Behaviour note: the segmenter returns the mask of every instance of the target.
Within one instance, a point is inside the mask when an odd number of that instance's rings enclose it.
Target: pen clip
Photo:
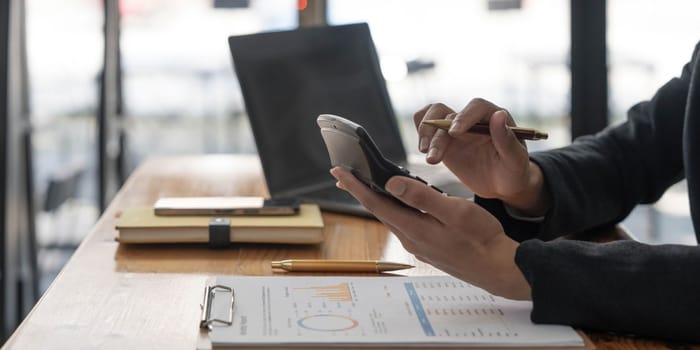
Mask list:
[[[202,310],[202,314],[200,320],[200,328],[206,328],[211,329],[214,324],[220,324],[229,326],[233,324],[233,312],[235,304],[235,294],[233,288],[222,285],[207,285],[204,290],[203,302],[201,306]],[[214,297],[217,292],[230,292],[231,296],[229,314],[227,319],[212,318],[211,314]]]

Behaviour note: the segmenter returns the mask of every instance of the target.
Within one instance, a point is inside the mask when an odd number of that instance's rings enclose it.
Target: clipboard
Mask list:
[[[209,333],[215,325],[232,326],[235,308],[235,292],[232,286],[217,284],[217,277],[211,277],[206,280],[203,292],[202,300],[200,304],[201,314],[199,321],[199,333],[197,339],[197,350],[213,350],[213,345],[209,336]],[[230,301],[228,310],[228,318],[222,319],[212,314],[214,307],[214,302],[217,295],[222,295],[223,292],[230,296]]]
[[[201,306],[202,311],[202,315],[200,319],[200,327],[211,331],[214,325],[218,324],[227,326],[231,326],[233,322],[233,314],[235,306],[235,293],[232,287],[216,284],[211,285],[207,284],[204,288],[203,299]],[[227,319],[222,319],[212,315],[212,309],[214,297],[216,296],[217,292],[230,294],[230,306]]]
[[[197,344],[197,349],[211,349],[271,347],[359,347],[368,348],[462,347],[472,349],[490,348],[547,349],[594,349],[594,345],[584,334],[566,326],[533,325],[528,318],[532,303],[502,299],[450,276],[380,277],[356,276],[218,276],[206,280],[200,305],[202,313],[199,323],[200,331]]]

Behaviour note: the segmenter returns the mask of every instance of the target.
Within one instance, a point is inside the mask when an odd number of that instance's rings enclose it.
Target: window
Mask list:
[[[504,1],[466,1],[452,0],[430,1],[408,0],[379,1],[363,0],[328,0],[329,24],[360,22],[369,23],[396,113],[400,120],[407,151],[417,152],[417,142],[411,117],[413,113],[428,103],[442,102],[455,109],[460,109],[472,98],[483,97],[509,110],[520,125],[540,128],[550,133],[550,140],[528,144],[531,150],[560,146],[569,143],[569,104],[570,74],[567,65],[567,57],[569,46],[569,12],[568,1],[558,0],[510,1],[515,8],[497,6]]]
[[[84,0],[26,0],[27,36],[27,54],[29,77],[30,117],[32,125],[33,180],[35,192],[36,226],[41,291],[45,289],[70,256],[81,240],[87,234],[99,215],[96,196],[96,112],[98,101],[98,76],[102,66],[103,39],[102,34],[103,19],[101,2]]]
[[[689,61],[694,48],[699,39],[700,23],[697,19],[697,15],[700,11],[700,3],[680,0],[665,1],[661,3],[653,1],[608,0],[608,35],[610,99],[611,119],[613,123],[622,122],[626,117],[626,111],[637,102],[650,99],[656,90],[672,78],[680,75],[683,65]],[[653,243],[672,243],[697,244],[690,218],[686,181],[683,181],[669,189],[656,204],[640,206],[634,210],[624,223],[642,241]]]
[[[170,0],[123,0],[122,13],[122,40],[124,99],[128,163],[132,169],[147,155],[162,154],[241,152],[254,152],[254,142],[248,123],[240,91],[233,70],[227,40],[228,36],[275,30],[294,29],[297,25],[297,3],[292,0],[277,1],[189,0],[174,1]]]

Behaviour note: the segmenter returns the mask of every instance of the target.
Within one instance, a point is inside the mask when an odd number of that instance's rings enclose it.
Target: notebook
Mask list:
[[[323,241],[323,219],[318,206],[313,204],[302,204],[297,215],[266,216],[233,216],[212,218],[208,216],[156,216],[152,206],[138,207],[131,207],[124,210],[117,221],[118,239],[120,243],[207,243],[211,244],[219,241],[224,246],[232,242],[263,243],[315,244]],[[219,232],[211,228],[220,227],[221,237],[211,236]],[[219,225],[212,225],[212,220],[225,220]]]
[[[349,346],[394,347],[560,347],[591,348],[582,336],[569,326],[533,324],[530,319],[532,302],[503,299],[450,276],[375,277],[343,276],[309,276],[299,277],[277,276],[217,276],[208,281],[201,300],[202,310],[200,325],[204,330],[200,335],[198,349],[250,346],[277,347]]]
[[[407,162],[407,157],[368,26],[363,23],[347,25],[305,28],[289,31],[271,32],[229,37],[230,50],[261,161],[268,189],[273,198],[297,197],[305,201],[317,203],[325,210],[369,216],[368,212],[346,192],[335,188],[335,179],[329,174],[330,161],[315,120],[319,114],[329,113],[343,116],[363,126],[373,138],[384,155],[389,159],[432,183],[451,195],[469,197],[473,195],[454,177],[445,175],[446,169],[441,169],[442,174],[431,174],[438,167],[426,166],[420,171]]]

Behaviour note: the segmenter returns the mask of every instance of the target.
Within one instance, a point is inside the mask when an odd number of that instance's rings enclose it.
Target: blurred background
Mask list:
[[[571,6],[590,7],[585,0],[379,0],[114,0],[24,0],[23,8],[25,56],[7,64],[22,69],[26,92],[22,97],[20,124],[26,128],[25,148],[9,148],[3,172],[10,174],[20,167],[27,182],[18,193],[7,179],[5,198],[26,195],[26,224],[12,224],[14,202],[6,199],[4,230],[18,229],[35,232],[35,239],[18,249],[36,253],[34,297],[43,293],[93,225],[119,185],[146,157],[165,154],[256,153],[226,39],[231,35],[290,29],[307,24],[369,23],[407,151],[418,152],[411,114],[428,103],[441,102],[460,110],[471,98],[482,97],[509,109],[520,124],[549,131],[550,140],[529,144],[532,151],[570,144],[577,120],[586,121],[587,116],[572,118],[572,58],[572,42],[589,45],[586,35],[576,37],[572,31],[577,12]],[[602,0],[598,9],[591,7],[603,29],[602,51],[607,70],[607,99],[602,102],[608,116],[600,115],[605,125],[624,121],[626,110],[638,101],[649,99],[658,87],[681,72],[700,36],[700,1]],[[678,183],[655,205],[639,206],[623,224],[643,242],[695,244],[684,183]],[[29,261],[10,254],[11,263]],[[33,272],[20,268],[19,277]],[[21,307],[16,311],[20,316],[29,309]],[[3,249],[13,249],[6,239]],[[18,85],[10,84],[6,94]]]

